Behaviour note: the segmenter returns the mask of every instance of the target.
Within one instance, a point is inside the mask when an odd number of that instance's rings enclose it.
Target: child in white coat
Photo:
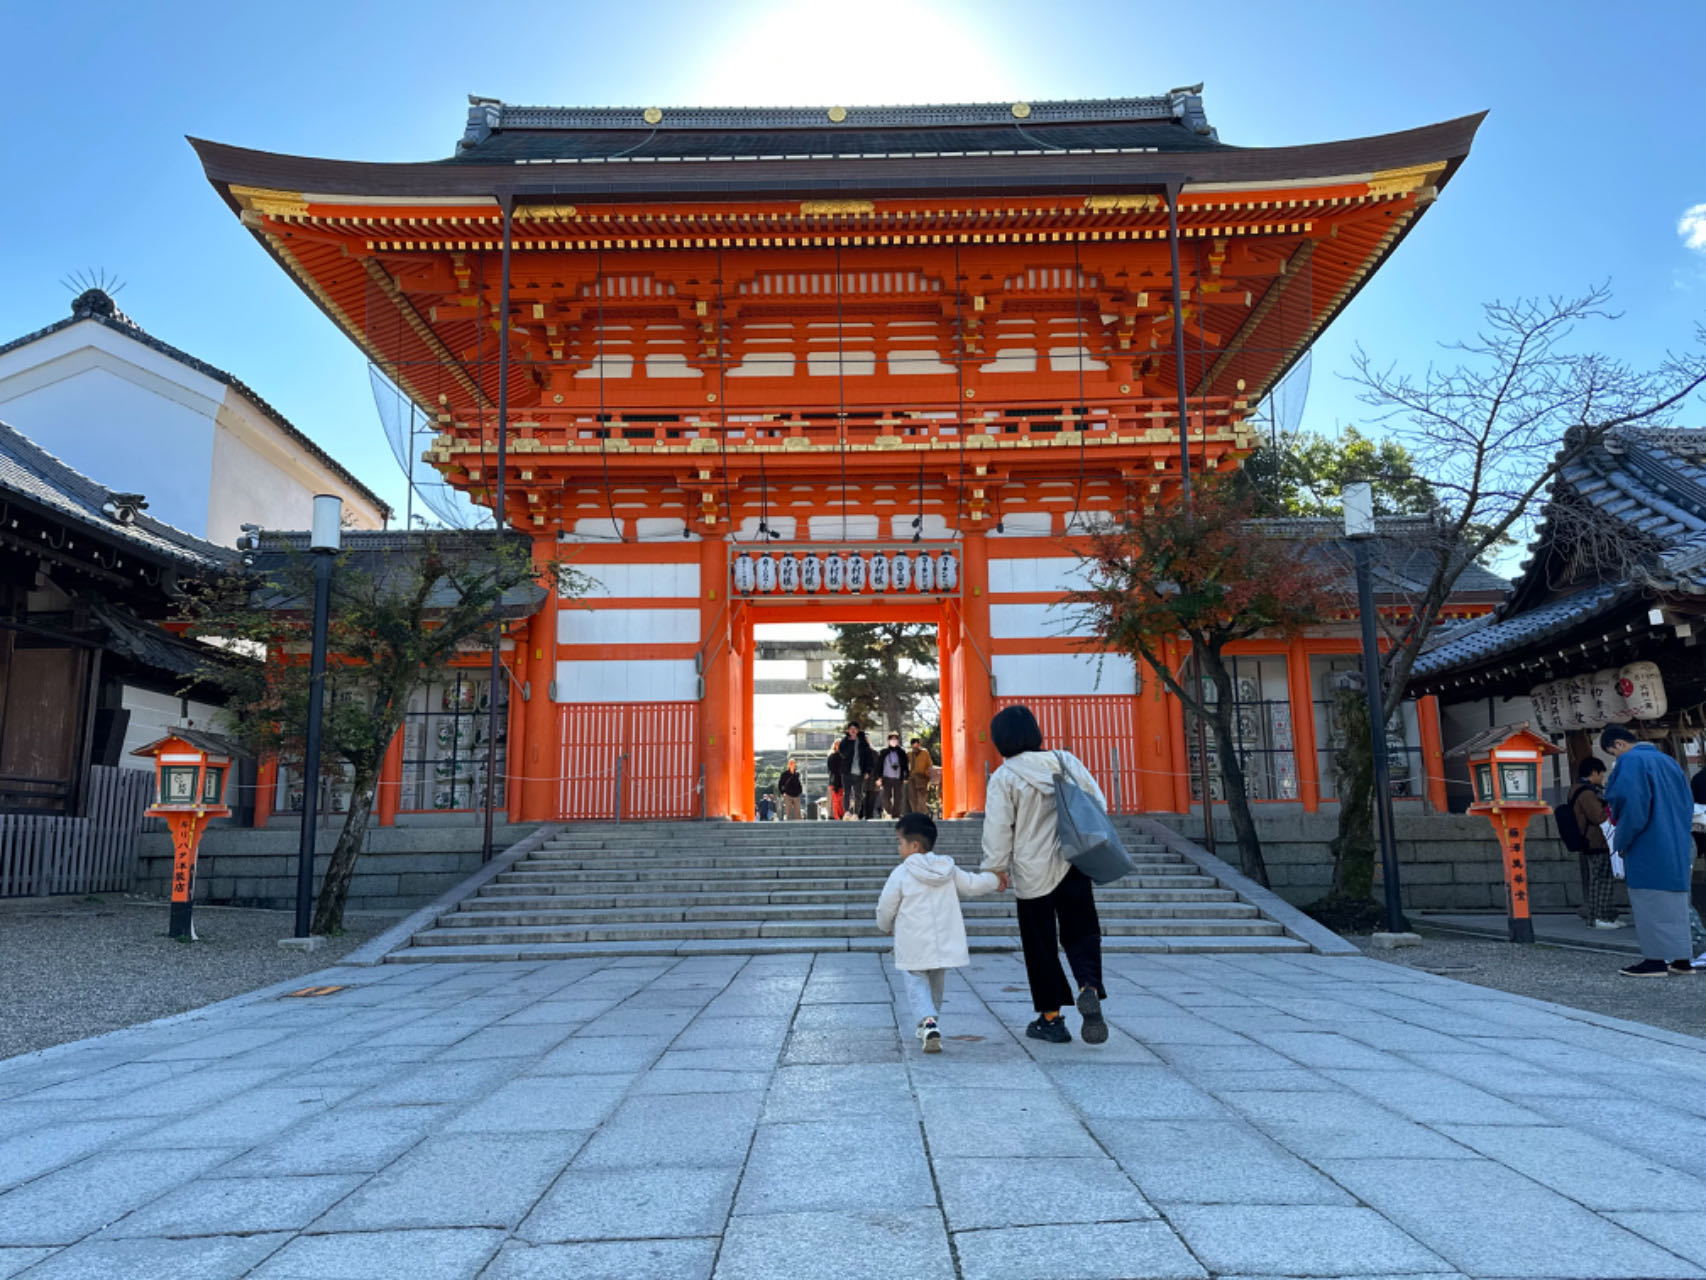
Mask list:
[[[901,864],[888,877],[876,909],[878,927],[895,936],[894,963],[904,974],[907,993],[918,1022],[917,1033],[927,1054],[941,1052],[941,1037],[938,1024],[947,969],[969,965],[969,953],[959,898],[981,896],[1006,887],[1005,875],[987,872],[972,873],[959,869],[951,858],[933,852],[938,830],[930,816],[912,812],[895,823]]]

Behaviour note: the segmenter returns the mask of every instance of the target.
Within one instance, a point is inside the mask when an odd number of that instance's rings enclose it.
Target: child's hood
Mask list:
[[[932,886],[940,885],[952,880],[956,867],[954,860],[943,854],[929,852],[909,856],[904,864],[910,875],[925,885]]]

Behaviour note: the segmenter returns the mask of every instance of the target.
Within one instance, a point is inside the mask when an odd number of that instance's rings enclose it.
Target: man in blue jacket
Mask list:
[[[1688,779],[1679,764],[1649,742],[1640,742],[1629,729],[1615,724],[1602,730],[1600,749],[1615,761],[1604,795],[1615,825],[1612,848],[1624,861],[1631,911],[1643,959],[1621,970],[1626,977],[1652,977],[1692,974],[1688,895],[1693,847],[1691,836],[1693,801]]]

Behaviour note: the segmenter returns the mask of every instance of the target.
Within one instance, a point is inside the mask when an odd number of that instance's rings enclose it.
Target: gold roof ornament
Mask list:
[[[1032,107],[1027,103],[1019,102],[1013,104],[1011,108],[1011,113],[1015,119],[1028,119],[1032,113]]]
[[[660,124],[663,118],[663,112],[658,107],[649,107],[644,110],[643,115],[643,119],[646,124],[654,126]]]
[[[847,108],[840,106],[832,106],[827,113],[828,119],[833,123],[839,124],[846,120],[847,116]]]

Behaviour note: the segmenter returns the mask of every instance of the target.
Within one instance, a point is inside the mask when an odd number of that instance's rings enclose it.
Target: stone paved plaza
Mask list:
[[[274,991],[0,1064],[0,1276],[440,1280],[552,1277],[672,1280],[1281,1276],[1706,1277],[1706,1041],[1492,992],[1367,959],[1313,956],[1111,957],[1108,1045],[1042,1046],[1021,1037],[1029,1010],[1019,958],[989,955],[950,979],[942,1056],[920,1055],[890,967],[875,953],[340,968],[306,980],[347,989],[311,999]]]

